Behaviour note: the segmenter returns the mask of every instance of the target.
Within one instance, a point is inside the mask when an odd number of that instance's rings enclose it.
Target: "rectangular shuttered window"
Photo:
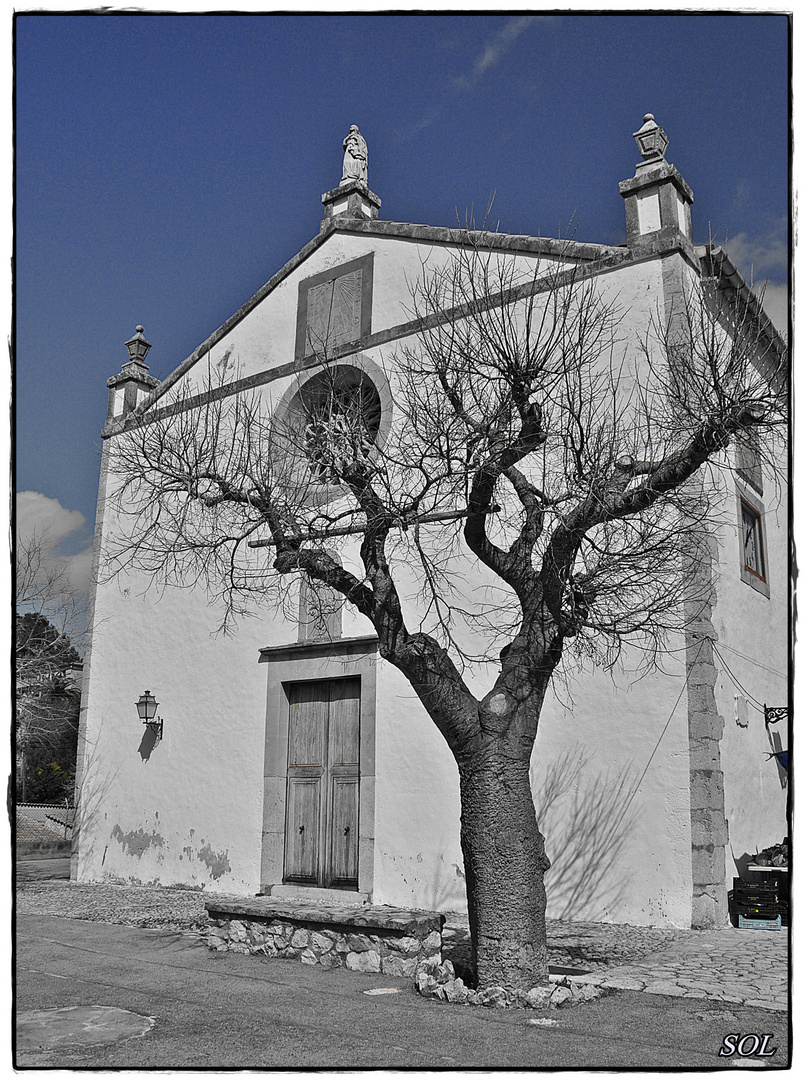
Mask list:
[[[770,579],[764,506],[753,494],[749,495],[742,486],[738,486],[736,503],[737,515],[737,533],[739,541],[739,558],[740,576],[743,582],[768,599],[770,595]]]
[[[764,581],[766,577],[764,546],[762,531],[761,516],[745,500],[741,500],[743,543],[743,558],[744,568]]]
[[[311,580],[303,576],[300,583],[299,622],[299,641],[332,641],[342,638],[342,617],[344,597],[334,589],[320,582]]]

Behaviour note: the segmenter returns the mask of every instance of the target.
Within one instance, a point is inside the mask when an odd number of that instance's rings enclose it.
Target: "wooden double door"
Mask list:
[[[358,889],[360,734],[360,678],[292,683],[287,688],[289,707],[287,787],[285,832],[284,882],[313,886],[350,889]]]

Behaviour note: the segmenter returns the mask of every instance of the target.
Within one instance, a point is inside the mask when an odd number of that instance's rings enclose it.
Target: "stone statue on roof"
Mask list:
[[[343,143],[344,154],[343,173],[341,185],[357,180],[367,184],[367,145],[357,125],[351,125],[349,133]]]

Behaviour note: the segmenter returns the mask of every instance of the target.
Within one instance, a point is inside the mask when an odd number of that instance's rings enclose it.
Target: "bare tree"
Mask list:
[[[706,576],[697,573],[716,519],[728,444],[740,432],[768,433],[783,427],[785,372],[751,311],[724,316],[694,279],[671,317],[645,326],[639,341],[621,341],[618,301],[605,293],[597,267],[573,267],[560,257],[527,271],[511,256],[495,256],[486,236],[465,231],[447,264],[424,270],[411,295],[419,330],[394,356],[394,424],[380,433],[364,386],[344,383],[337,363],[320,350],[319,389],[276,417],[255,398],[226,396],[211,387],[204,406],[181,390],[132,416],[111,447],[120,528],[108,570],[143,569],[167,584],[203,584],[224,604],[227,620],[299,573],[338,592],[373,624],[381,656],[403,672],[452,751],[460,776],[461,830],[474,961],[479,984],[528,988],[547,981],[544,872],[549,868],[528,776],[543,702],[552,678],[574,656],[612,664],[626,642],[637,647],[646,664],[657,661],[669,632],[682,629],[689,602],[706,599]],[[466,683],[466,664],[478,659],[494,664],[486,694],[476,696]],[[350,570],[331,554],[342,538],[359,546],[359,570]],[[418,567],[418,597],[408,589],[409,567]],[[466,588],[461,571],[486,588]]]
[[[76,646],[80,647],[85,628],[86,597],[74,588],[65,567],[49,556],[50,545],[46,536],[32,534],[18,540],[16,551],[15,596],[15,666],[16,742],[19,785],[22,799],[28,796],[27,775],[31,764],[57,753],[64,759],[58,764],[67,784],[75,761],[80,688],[75,679],[75,670],[81,666]]]

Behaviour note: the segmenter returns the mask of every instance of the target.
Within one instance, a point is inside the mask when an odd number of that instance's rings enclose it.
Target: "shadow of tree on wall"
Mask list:
[[[547,849],[552,865],[545,879],[550,919],[595,921],[607,916],[628,890],[630,880],[617,861],[636,819],[636,811],[632,804],[641,779],[630,764],[613,773],[609,771],[590,777],[586,758],[576,750],[567,750],[547,768],[543,781],[534,788],[534,802],[540,827],[546,839]]]

